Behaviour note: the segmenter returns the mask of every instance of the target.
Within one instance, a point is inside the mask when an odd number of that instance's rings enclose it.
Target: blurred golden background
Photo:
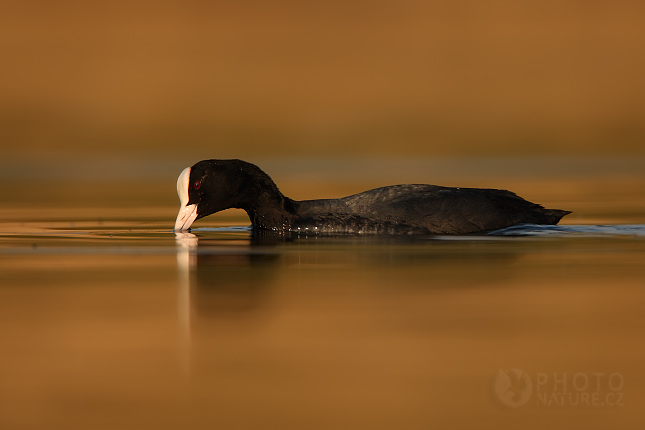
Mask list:
[[[561,224],[634,224],[642,234],[645,214],[645,1],[521,0],[274,1],[140,0],[84,1],[0,0],[0,348],[0,429],[227,428],[466,428],[642,428],[645,385],[643,236],[567,233],[551,238],[469,237],[405,243],[394,238],[308,238],[271,247],[252,247],[248,231],[231,229],[197,230],[200,239],[186,243],[171,233],[179,205],[174,184],[181,170],[204,158],[241,158],[257,164],[293,199],[331,198],[397,183],[504,188],[548,207],[573,211]],[[502,369],[521,369],[529,374],[569,375],[624,374],[624,406],[540,406],[535,397],[523,409],[507,410],[493,398],[492,379]],[[248,216],[238,209],[198,220],[194,227],[249,226]]]
[[[637,1],[442,1],[329,1],[322,3],[291,1],[97,1],[37,1],[3,2],[0,17],[0,132],[5,157],[50,157],[83,152],[165,156],[188,155],[187,159],[263,156],[279,157],[370,156],[641,154],[645,153],[645,3]]]

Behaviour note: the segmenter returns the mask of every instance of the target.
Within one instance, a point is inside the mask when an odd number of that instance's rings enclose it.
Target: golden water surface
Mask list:
[[[445,237],[406,240],[394,237],[309,238],[256,244],[242,227],[249,224],[243,213],[229,212],[197,221],[193,235],[175,235],[171,230],[177,209],[173,174],[155,184],[137,182],[116,198],[109,183],[68,184],[74,192],[53,197],[61,183],[39,184],[40,204],[32,196],[35,188],[7,191],[12,198],[0,211],[0,429],[280,428],[285,429],[369,428],[374,429],[489,428],[639,428],[645,417],[645,346],[645,236],[636,234]],[[503,185],[546,205],[575,211],[562,225],[645,224],[642,176],[632,171],[627,181],[620,171],[611,174],[552,178],[487,176],[469,185]],[[273,166],[284,193],[301,197],[334,197],[362,185],[340,181],[289,180],[289,170]],[[369,168],[365,185],[381,185],[371,181],[388,173]],[[149,205],[134,203],[145,190]]]

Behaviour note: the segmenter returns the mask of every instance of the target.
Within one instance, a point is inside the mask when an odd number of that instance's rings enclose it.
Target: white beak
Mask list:
[[[180,209],[176,221],[174,229],[176,232],[188,230],[197,217],[197,204],[188,205],[189,197],[189,185],[191,168],[189,167],[182,171],[177,180],[177,191],[180,201]]]
[[[175,225],[174,230],[175,232],[179,232],[188,230],[197,217],[197,205],[193,204],[181,208],[178,214]]]

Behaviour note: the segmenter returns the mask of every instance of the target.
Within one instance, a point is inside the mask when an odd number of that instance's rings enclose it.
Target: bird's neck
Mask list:
[[[254,189],[258,191],[248,198],[242,208],[246,211],[254,227],[268,230],[279,231],[288,231],[297,217],[296,212],[298,203],[284,196],[270,178],[267,176],[260,179]]]

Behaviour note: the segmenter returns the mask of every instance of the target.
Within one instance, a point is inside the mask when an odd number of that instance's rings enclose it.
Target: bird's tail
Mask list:
[[[555,225],[565,216],[573,212],[569,211],[556,209],[544,209],[542,212],[547,222],[545,224]]]

